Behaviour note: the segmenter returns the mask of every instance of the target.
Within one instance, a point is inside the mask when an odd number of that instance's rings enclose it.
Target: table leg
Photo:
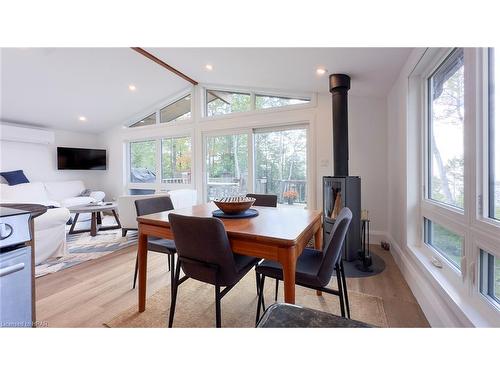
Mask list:
[[[323,233],[321,225],[320,225],[318,230],[315,232],[314,237],[315,245],[315,249],[322,251],[323,249]],[[322,292],[320,291],[316,291],[316,295],[319,296],[323,295],[322,294]]]
[[[69,231],[69,234],[74,234],[74,229],[78,220],[79,214],[80,213],[76,213],[73,220],[72,224]]]
[[[284,287],[284,298],[286,303],[295,304],[295,284],[296,262],[297,258],[295,252],[295,247],[290,248],[286,248],[280,249],[279,256],[279,260],[281,264],[283,269]]]
[[[95,236],[97,235],[97,217],[96,212],[92,212],[91,215],[91,228],[90,235],[94,237]]]
[[[139,312],[144,312],[146,307],[147,267],[147,235],[142,234],[139,225],[138,251],[138,277],[139,281],[138,288],[138,298]]]

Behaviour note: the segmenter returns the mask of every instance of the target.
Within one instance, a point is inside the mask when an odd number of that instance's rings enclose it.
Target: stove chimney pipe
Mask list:
[[[333,74],[329,76],[329,90],[332,94],[333,131],[333,145],[334,167],[334,176],[348,176],[348,161],[349,157],[348,146],[348,98],[347,93],[350,88],[350,77],[345,74]]]

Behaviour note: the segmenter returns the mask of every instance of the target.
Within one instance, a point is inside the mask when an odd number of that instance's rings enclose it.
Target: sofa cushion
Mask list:
[[[48,195],[51,200],[62,201],[68,198],[80,196],[79,195],[85,190],[85,186],[82,181],[78,180],[74,180],[72,181],[62,181],[48,182],[44,183],[46,191]]]
[[[22,170],[14,170],[16,171],[2,172],[0,174],[7,182],[10,186],[27,183],[29,183],[29,181]]]
[[[0,198],[2,202],[23,203],[30,203],[47,204],[45,203],[51,200],[48,197],[43,183],[39,182],[33,182],[31,183],[27,183],[11,186],[3,184],[0,184]]]

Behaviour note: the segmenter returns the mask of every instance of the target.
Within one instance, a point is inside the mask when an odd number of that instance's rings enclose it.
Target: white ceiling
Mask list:
[[[1,49],[1,119],[5,121],[37,125],[79,131],[98,132],[123,123],[135,115],[173,94],[190,86],[190,84],[129,48],[60,48],[22,49]],[[127,88],[132,83],[137,89],[133,93]],[[87,122],[79,122],[79,115],[87,118]]]
[[[225,85],[311,92],[328,92],[328,73],[344,73],[352,77],[350,93],[356,95],[385,97],[392,86],[404,63],[408,58],[411,48],[148,48],[148,51],[172,65],[181,69],[184,73],[201,82]],[[328,72],[325,76],[318,77],[315,70],[319,67],[327,68]],[[205,64],[212,64],[214,69],[210,72],[205,69]]]
[[[8,48],[1,51],[1,93],[0,119],[7,121],[81,131],[98,132],[123,123],[160,101],[190,86],[190,84],[129,48]],[[348,73],[352,79],[350,93],[354,95],[385,97],[410,53],[411,48],[147,48],[148,51],[202,84],[207,83],[226,86],[237,86],[287,91],[310,92],[328,92],[328,73]],[[325,67],[329,72],[320,78],[316,74],[316,67]],[[128,84],[134,84],[138,89],[132,93],[128,90]],[[206,71],[205,64],[213,64],[213,71]],[[87,122],[79,122],[78,116],[86,116]]]

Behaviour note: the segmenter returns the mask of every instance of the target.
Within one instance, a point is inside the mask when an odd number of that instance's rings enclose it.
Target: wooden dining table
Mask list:
[[[254,207],[259,212],[258,216],[250,218],[232,219],[222,219],[233,251],[239,254],[277,261],[282,265],[284,282],[284,295],[286,303],[295,303],[295,276],[297,259],[313,235],[316,249],[322,249],[321,211],[280,206],[280,207],[260,207]],[[138,217],[138,266],[139,270],[138,305],[139,312],[145,311],[146,305],[147,275],[147,237],[152,236],[175,240],[168,219],[170,213],[199,217],[212,217],[212,212],[218,208],[211,202],[192,207],[146,215]]]

